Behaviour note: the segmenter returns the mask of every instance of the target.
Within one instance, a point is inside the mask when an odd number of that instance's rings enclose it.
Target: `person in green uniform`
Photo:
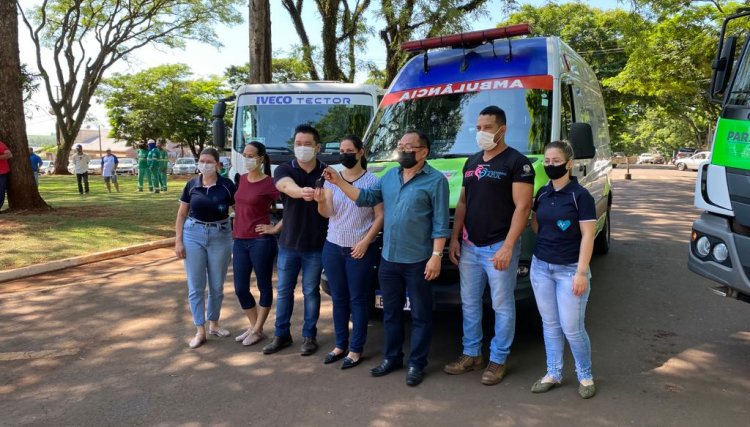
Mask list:
[[[218,170],[219,175],[223,177],[228,178],[228,173],[230,172],[226,168],[224,164],[224,162],[219,162],[219,172]]]
[[[148,166],[151,174],[150,181],[154,189],[154,193],[160,193],[160,182],[161,156],[162,156],[160,147],[161,143],[159,142],[149,151],[148,158]]]
[[[160,142],[156,144],[160,152],[160,159],[159,157],[160,167],[159,175],[161,186],[161,191],[166,193],[167,189],[167,175],[169,159],[168,151],[165,148],[163,143]]]
[[[153,191],[153,187],[151,183],[150,172],[148,165],[148,154],[149,152],[146,143],[141,143],[138,147],[137,153],[138,169],[138,191],[141,192],[143,191],[144,183],[144,178],[148,183],[149,187],[149,191]]]

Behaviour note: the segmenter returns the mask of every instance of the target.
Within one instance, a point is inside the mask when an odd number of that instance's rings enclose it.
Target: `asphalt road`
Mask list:
[[[186,344],[193,335],[182,268],[169,250],[160,250],[0,285],[0,425],[142,425],[177,426],[285,425],[304,426],[351,425],[544,426],[548,425],[625,426],[746,426],[750,417],[750,305],[712,295],[708,290],[709,283],[686,269],[687,245],[691,221],[698,215],[691,202],[695,172],[633,170],[633,181],[622,181],[623,170],[615,170],[612,246],[610,254],[594,258],[592,290],[587,316],[598,395],[587,402],[579,398],[571,358],[566,356],[565,385],[541,396],[529,393],[530,385],[544,373],[544,348],[533,312],[520,313],[506,380],[493,387],[480,385],[481,371],[455,377],[442,374],[441,367],[460,353],[461,322],[459,313],[440,313],[436,324],[427,379],[419,388],[406,387],[403,370],[382,378],[371,378],[367,370],[379,362],[383,328],[378,320],[371,323],[365,363],[347,372],[321,363],[325,353],[333,344],[330,299],[324,296],[319,325],[320,353],[306,358],[298,355],[302,303],[298,299],[293,326],[295,345],[274,356],[263,356],[259,346],[244,348],[230,339],[210,338],[207,346],[190,351]],[[222,324],[238,334],[245,323],[228,279]]]

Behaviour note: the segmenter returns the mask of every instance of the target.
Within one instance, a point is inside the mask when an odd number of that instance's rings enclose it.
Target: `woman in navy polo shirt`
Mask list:
[[[578,392],[582,398],[587,399],[594,396],[595,388],[591,371],[591,352],[589,338],[584,326],[585,309],[590,291],[589,281],[590,275],[589,264],[593,249],[596,219],[594,199],[570,174],[573,164],[573,150],[570,144],[564,141],[554,141],[545,146],[544,167],[551,182],[538,190],[533,207],[532,227],[537,234],[537,239],[531,266],[530,277],[538,308],[542,319],[547,361],[547,374],[533,384],[531,391],[535,393],[543,393],[560,384],[562,380],[564,342],[566,337],[574,357],[579,385]]]
[[[188,181],[183,191],[176,221],[176,236],[175,251],[178,258],[183,258],[187,277],[188,297],[194,323],[197,329],[195,337],[190,341],[189,348],[196,348],[206,343],[205,317],[209,320],[208,334],[223,337],[229,336],[230,332],[218,326],[223,296],[223,287],[232,251],[232,229],[229,217],[229,207],[234,205],[235,185],[231,180],[218,175],[219,152],[212,148],[206,148],[201,152],[198,163],[200,175]],[[205,300],[205,290],[207,282],[209,288],[207,306]]]

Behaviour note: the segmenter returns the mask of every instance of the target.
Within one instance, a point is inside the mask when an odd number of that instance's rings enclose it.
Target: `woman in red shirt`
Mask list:
[[[274,261],[277,251],[277,243],[275,235],[280,231],[282,224],[280,220],[276,225],[271,224],[271,209],[280,196],[271,176],[271,165],[264,144],[254,141],[246,145],[243,151],[243,160],[240,166],[247,172],[240,177],[235,199],[235,210],[233,260],[235,292],[251,326],[242,334],[235,338],[245,346],[256,344],[264,339],[263,327],[270,311],[273,299],[272,278]],[[260,295],[258,307],[250,291],[250,277],[254,268]]]

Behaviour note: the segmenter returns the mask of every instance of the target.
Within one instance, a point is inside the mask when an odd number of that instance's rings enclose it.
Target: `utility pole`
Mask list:
[[[99,140],[99,157],[102,158],[102,139],[101,124],[98,120],[97,122],[98,126]]]

